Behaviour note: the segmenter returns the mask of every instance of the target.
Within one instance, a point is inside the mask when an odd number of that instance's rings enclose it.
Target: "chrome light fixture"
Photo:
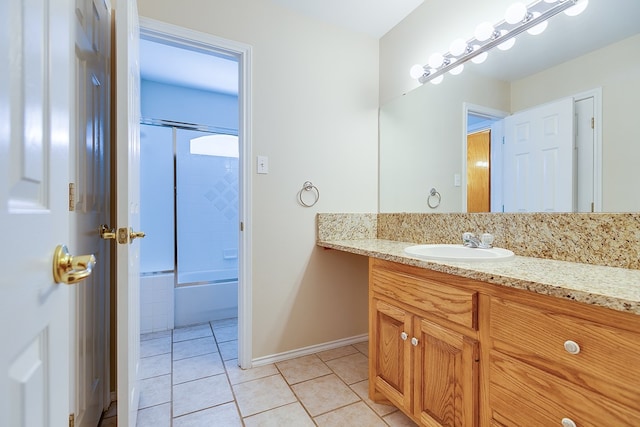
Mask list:
[[[422,84],[430,81],[434,84],[441,83],[445,73],[458,74],[463,70],[465,62],[482,63],[487,57],[488,51],[495,47],[504,50],[511,48],[515,42],[515,37],[524,32],[534,35],[540,34],[546,29],[548,19],[563,11],[570,16],[575,16],[583,12],[588,4],[588,0],[538,0],[527,6],[521,2],[514,3],[507,9],[504,19],[494,25],[489,22],[480,23],[475,30],[473,38],[466,41],[460,38],[453,41],[448,52],[444,54],[436,53],[429,56],[428,65],[415,64],[410,70],[410,75]]]

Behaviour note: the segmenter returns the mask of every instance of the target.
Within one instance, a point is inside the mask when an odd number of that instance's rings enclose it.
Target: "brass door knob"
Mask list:
[[[70,255],[65,245],[58,245],[54,251],[53,268],[53,275],[56,283],[74,284],[90,276],[97,260],[93,254],[87,255],[74,256]]]

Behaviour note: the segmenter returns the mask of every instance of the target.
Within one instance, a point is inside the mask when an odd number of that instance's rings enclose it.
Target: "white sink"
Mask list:
[[[466,247],[461,244],[425,244],[412,246],[405,248],[405,252],[409,255],[420,258],[433,260],[446,261],[470,262],[491,261],[506,261],[514,257],[514,253],[509,250],[501,248],[491,248],[487,249]]]

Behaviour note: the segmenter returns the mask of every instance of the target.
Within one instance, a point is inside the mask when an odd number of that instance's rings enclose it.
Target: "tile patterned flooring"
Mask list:
[[[368,399],[368,343],[364,342],[289,360],[241,371],[237,364],[237,319],[226,319],[204,324],[141,336],[141,393],[137,427],[178,427],[219,426],[223,427],[246,426],[302,427],[309,426],[365,426],[416,426],[413,422],[393,406],[376,404]],[[117,419],[107,413],[101,427],[116,425]]]

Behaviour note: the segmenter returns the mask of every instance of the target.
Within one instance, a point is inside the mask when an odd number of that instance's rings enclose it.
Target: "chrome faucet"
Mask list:
[[[475,234],[468,232],[466,232],[462,234],[463,245],[470,248],[477,248],[481,245],[481,241],[475,235]]]
[[[487,233],[482,234],[480,240],[474,233],[466,232],[462,234],[463,245],[470,248],[478,248],[487,249],[491,248],[494,240],[494,235]]]

